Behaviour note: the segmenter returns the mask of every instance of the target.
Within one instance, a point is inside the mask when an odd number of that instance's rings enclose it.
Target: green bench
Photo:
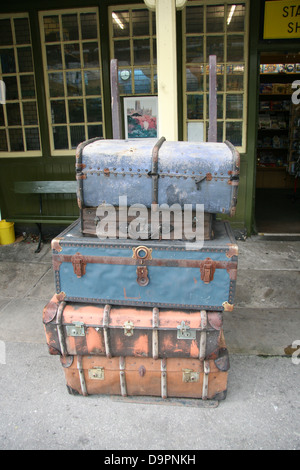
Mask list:
[[[18,194],[37,194],[39,197],[39,215],[17,216],[9,220],[18,223],[33,223],[37,224],[39,231],[39,238],[38,247],[35,253],[39,253],[41,249],[42,235],[42,224],[46,223],[50,224],[52,223],[71,224],[77,218],[73,216],[51,216],[43,214],[43,195],[48,194],[76,194],[77,190],[77,181],[28,181],[24,182],[14,182],[14,191]]]

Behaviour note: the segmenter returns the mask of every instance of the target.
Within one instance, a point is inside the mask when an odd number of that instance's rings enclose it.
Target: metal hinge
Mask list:
[[[88,372],[89,378],[92,379],[100,380],[104,380],[104,367],[94,367],[96,368],[89,369]]]
[[[177,338],[180,339],[196,339],[196,330],[191,330],[189,325],[186,325],[184,321],[182,321],[180,325],[177,326]]]
[[[123,326],[124,330],[124,335],[127,336],[132,336],[133,334],[134,325],[133,322],[129,321],[126,321]]]
[[[199,372],[197,372],[191,369],[183,369],[183,382],[189,383],[192,382],[198,382],[199,380],[200,375]]]
[[[73,325],[67,326],[66,327],[67,336],[76,337],[81,336],[85,336],[85,332],[84,323],[82,322],[74,322]]]

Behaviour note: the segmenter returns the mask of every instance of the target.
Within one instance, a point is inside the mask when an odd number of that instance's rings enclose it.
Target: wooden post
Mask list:
[[[208,138],[208,142],[217,142],[217,96],[216,91],[217,93],[216,74],[216,56],[212,54],[209,58],[209,121]]]
[[[118,76],[118,63],[117,59],[112,59],[110,68],[111,84],[111,101],[112,119],[112,123],[113,139],[122,139],[122,128],[121,111],[119,91]]]

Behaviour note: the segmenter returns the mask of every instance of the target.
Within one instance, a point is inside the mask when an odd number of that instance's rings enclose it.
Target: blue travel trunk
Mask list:
[[[52,255],[55,278],[57,299],[63,301],[132,306],[140,306],[197,310],[226,311],[233,310],[238,258],[238,248],[229,223],[225,221],[214,221],[214,240],[206,240],[201,249],[192,243],[188,244],[181,240],[167,240],[101,239],[82,235],[80,228],[80,219],[52,241]]]
[[[194,210],[197,204],[203,205],[204,212],[216,214],[220,213],[234,215],[236,208],[240,168],[240,159],[239,154],[233,145],[228,142],[221,143],[193,142],[169,142],[162,137],[157,143],[151,139],[117,140],[91,139],[79,145],[76,152],[76,165],[78,188],[78,202],[82,215],[85,208],[96,208],[101,204],[110,204],[116,207],[124,204],[120,202],[120,197],[126,198],[127,207],[136,204],[142,204],[148,208],[153,204],[166,204],[170,206],[177,204],[183,208],[185,204],[192,204]]]

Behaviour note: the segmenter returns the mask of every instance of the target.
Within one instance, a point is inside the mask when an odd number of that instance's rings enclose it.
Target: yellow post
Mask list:
[[[143,0],[149,9],[156,10],[157,57],[158,96],[158,129],[159,137],[164,137],[170,141],[178,141],[178,111],[177,88],[177,69],[176,46],[176,8],[183,8],[187,0]]]

